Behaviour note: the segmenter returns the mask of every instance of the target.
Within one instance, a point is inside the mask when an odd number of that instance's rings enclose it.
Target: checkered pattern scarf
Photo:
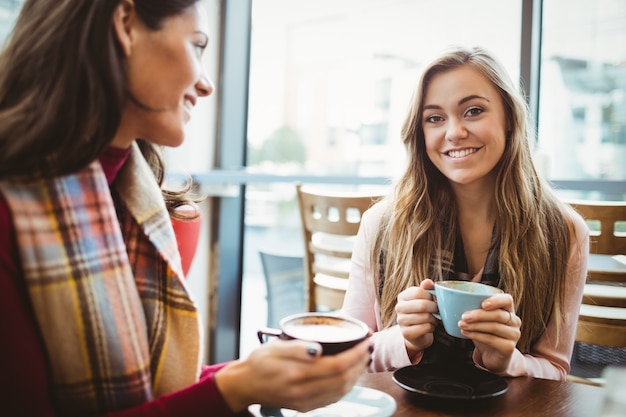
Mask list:
[[[185,289],[175,237],[160,191],[148,166],[137,147],[133,146],[131,154],[114,183],[115,203],[100,164],[96,161],[79,173],[61,178],[45,179],[26,184],[0,183],[1,188],[12,211],[25,280],[51,366],[53,398],[60,415],[90,415],[128,408],[180,389],[197,381],[200,367],[200,330],[198,314]]]

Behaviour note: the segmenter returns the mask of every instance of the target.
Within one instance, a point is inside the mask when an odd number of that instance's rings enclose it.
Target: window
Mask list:
[[[539,149],[548,178],[555,180],[626,180],[626,79],[626,2],[619,0],[543,0],[542,49],[539,104]]]
[[[400,139],[401,125],[415,86],[425,64],[447,47],[453,45],[484,46],[499,56],[515,80],[520,75],[521,1],[477,0],[470,2],[458,0],[441,0],[435,3],[422,0],[253,0],[252,5],[248,119],[248,166],[252,172],[270,174],[332,176],[347,178],[345,187],[358,188],[349,178],[366,177],[393,177],[403,170],[404,148]],[[263,300],[260,296],[264,291],[259,249],[292,254],[302,253],[300,226],[293,183],[247,183],[244,235],[244,291],[242,304],[241,353],[257,345],[256,329],[264,325]]]
[[[13,26],[23,3],[23,0],[0,0],[0,42],[4,42]]]
[[[274,140],[278,133],[287,129],[293,133],[292,140],[300,143],[306,158],[300,162],[301,153],[294,153],[291,161],[279,161],[281,171],[330,175],[390,176],[397,170],[404,153],[399,136],[402,121],[415,85],[424,65],[449,45],[481,45],[493,51],[502,59],[514,78],[519,78],[521,1],[479,0],[475,1],[445,0],[437,2],[394,0],[298,0],[257,0],[253,2],[248,121],[249,166],[270,172],[277,169],[277,160],[260,157],[258,151]]]

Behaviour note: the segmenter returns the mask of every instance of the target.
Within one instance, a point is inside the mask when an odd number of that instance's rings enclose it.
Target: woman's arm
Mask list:
[[[565,283],[566,287],[563,311],[563,319],[560,329],[559,341],[556,345],[557,335],[557,328],[556,317],[552,315],[545,332],[532,347],[530,354],[522,354],[519,350],[515,350],[508,367],[502,374],[509,376],[522,376],[526,375],[544,379],[565,380],[570,368],[570,362],[574,344],[579,313],[587,272],[587,264],[589,248],[589,231],[587,225],[581,217],[573,213],[569,216],[573,226],[570,253]],[[482,367],[480,357],[475,350],[473,360]]]
[[[43,343],[21,274],[10,212],[4,200],[0,194],[0,293],[2,297],[0,304],[0,332],[3,340],[0,344],[0,408],[3,416],[56,417],[50,392],[50,377]],[[204,368],[199,382],[187,388],[170,395],[163,396],[153,401],[126,410],[107,414],[108,417],[135,417],[198,416],[215,415],[226,416],[233,415],[216,386],[213,376],[223,365]]]
[[[224,400],[215,382],[215,374],[227,364],[212,365],[203,367],[199,381],[195,384],[169,395],[165,395],[153,401],[125,410],[106,414],[106,417],[140,417],[199,416],[215,415],[224,416],[250,415],[246,412],[237,414],[232,411]]]

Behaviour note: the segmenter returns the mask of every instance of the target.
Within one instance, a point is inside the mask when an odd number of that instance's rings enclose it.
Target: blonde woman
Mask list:
[[[588,230],[582,218],[559,200],[537,174],[532,162],[530,146],[532,139],[525,102],[497,59],[485,50],[460,48],[447,52],[427,66],[420,80],[403,127],[402,136],[408,155],[408,166],[391,195],[371,208],[363,217],[354,252],[348,288],[342,312],[365,321],[374,331],[375,349],[370,371],[390,370],[412,364],[459,361],[473,363],[494,373],[509,376],[530,375],[536,377],[561,380],[568,374],[578,314],[586,272],[588,245]],[[434,288],[434,281],[451,279],[477,281],[500,287],[506,292],[487,299],[480,309],[467,312],[459,323],[466,340],[448,335],[433,314],[438,306],[426,290]]]

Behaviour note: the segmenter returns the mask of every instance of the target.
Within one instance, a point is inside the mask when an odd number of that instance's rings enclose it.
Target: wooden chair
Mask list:
[[[609,259],[616,258],[626,253],[626,202],[608,202],[572,200],[567,202],[584,217],[590,227],[590,258],[587,282],[585,286],[576,333],[576,344],[572,361],[572,371],[569,380],[602,386],[603,381],[599,378],[603,365],[626,362],[626,275],[621,267],[609,268],[596,268],[598,258],[604,264]]]
[[[603,385],[604,381],[600,377],[604,367],[615,364],[622,365],[626,364],[626,307],[615,307],[610,304],[601,304],[596,301],[589,303],[582,301],[576,334],[576,342],[572,358],[571,370],[568,380],[576,382],[581,382],[593,385]]]
[[[342,307],[344,295],[347,288],[347,279],[349,275],[350,263],[354,238],[358,231],[362,214],[377,200],[381,198],[383,194],[368,195],[360,194],[315,192],[311,190],[304,190],[301,184],[296,184],[297,198],[300,212],[305,251],[305,278],[306,304],[308,311],[329,310],[337,310]]]
[[[605,255],[611,257],[618,255],[626,255],[626,202],[622,201],[597,201],[575,200],[566,200],[585,220],[589,226],[590,230],[590,254],[594,254]],[[625,283],[626,278],[624,273],[615,271],[608,271],[601,268],[593,269],[594,264],[590,262],[590,268],[588,276],[588,281]]]

